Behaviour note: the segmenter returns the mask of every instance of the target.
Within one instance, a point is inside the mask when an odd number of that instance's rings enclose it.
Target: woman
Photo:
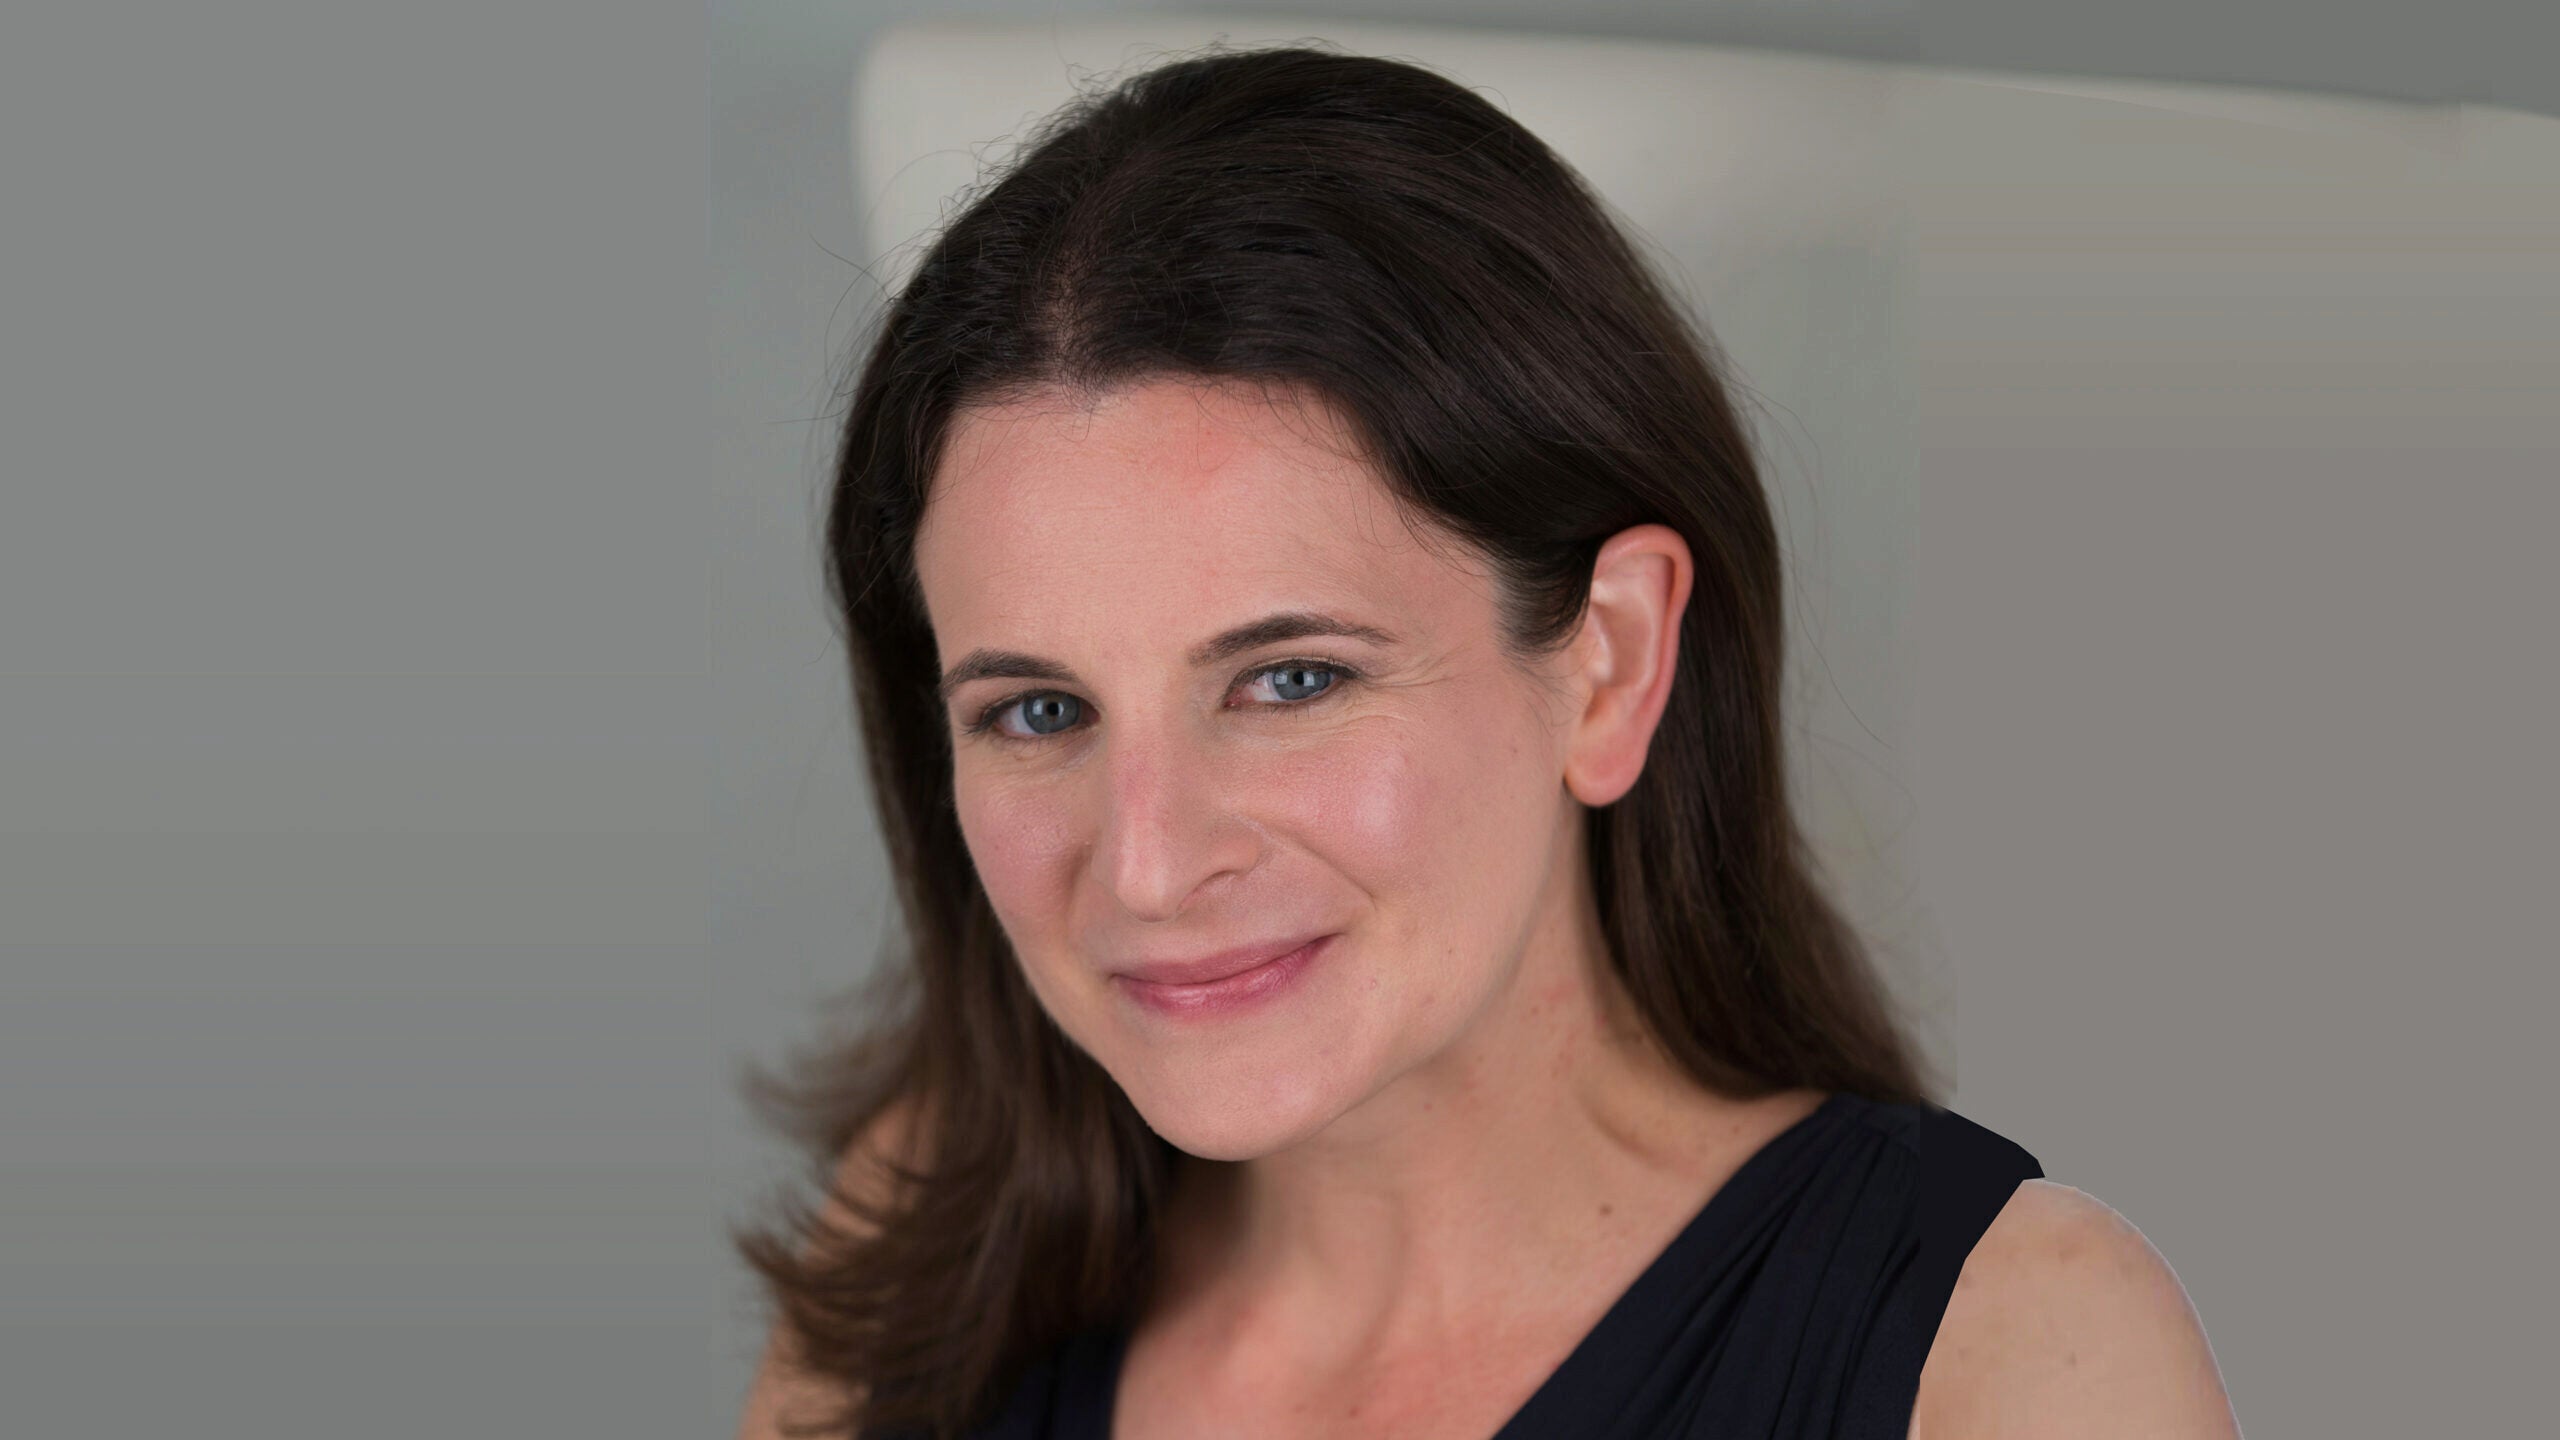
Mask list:
[[[889,310],[853,393],[826,538],[869,761],[910,934],[863,1031],[762,1093],[809,1146],[826,1198],[738,1241],[780,1312],[743,1436],[1298,1437],[2229,1435],[2234,1429],[2202,1334],[2166,1266],[2111,1210],[2041,1176],[2027,1151],[1935,1105],[1871,965],[1816,883],[1782,783],[1780,552],[1752,457],[1706,340],[1667,299],[1579,178],[1471,90],[1407,64],[1293,48],[1189,57],[1070,106],[946,228]]]

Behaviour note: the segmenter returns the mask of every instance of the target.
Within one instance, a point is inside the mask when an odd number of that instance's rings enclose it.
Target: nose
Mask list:
[[[1176,919],[1196,895],[1224,877],[1248,872],[1258,860],[1262,843],[1251,824],[1236,814],[1228,800],[1236,778],[1209,746],[1169,725],[1136,732],[1125,726],[1105,740],[1101,766],[1103,815],[1093,857],[1097,875],[1127,913],[1143,921]]]

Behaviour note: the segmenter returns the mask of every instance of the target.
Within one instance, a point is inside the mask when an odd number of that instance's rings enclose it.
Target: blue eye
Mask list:
[[[1071,730],[1082,713],[1082,701],[1057,690],[1019,693],[990,704],[965,730],[966,734],[990,733],[1007,742],[1027,744]],[[1279,710],[1303,708],[1343,688],[1342,682],[1358,678],[1351,668],[1328,661],[1289,660],[1258,667],[1238,678],[1241,684],[1275,676],[1274,689],[1281,697],[1280,703],[1243,707],[1252,709]],[[1009,711],[1021,712],[1033,733],[1023,736],[1005,731],[996,723]]]

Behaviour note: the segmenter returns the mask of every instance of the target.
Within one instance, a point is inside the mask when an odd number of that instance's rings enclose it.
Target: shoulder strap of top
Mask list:
[[[2045,1176],[2038,1160],[2021,1146],[1951,1110],[1925,1103],[1912,1107],[1917,1119],[1903,1133],[1916,1158],[1917,1182],[1892,1294],[1843,1404],[1841,1436],[1846,1440],[1906,1440],[1915,1408],[1920,1376],[1967,1256],[2023,1181]]]

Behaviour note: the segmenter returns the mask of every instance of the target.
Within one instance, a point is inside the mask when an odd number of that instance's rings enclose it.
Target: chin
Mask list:
[[[1248,1161],[1282,1150],[1321,1130],[1348,1102],[1322,1085],[1304,1082],[1217,1080],[1159,1073],[1142,1080],[1123,1080],[1123,1090],[1151,1129],[1175,1148],[1205,1160]]]

